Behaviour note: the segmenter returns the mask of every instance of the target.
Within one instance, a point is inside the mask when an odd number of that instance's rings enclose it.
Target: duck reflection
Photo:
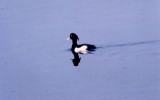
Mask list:
[[[72,59],[72,62],[74,66],[78,66],[80,62],[81,58],[80,59],[79,54],[73,51],[72,52],[73,56],[74,54],[74,59]]]

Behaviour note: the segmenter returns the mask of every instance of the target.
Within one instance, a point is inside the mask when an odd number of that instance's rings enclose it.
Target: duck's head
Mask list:
[[[75,33],[71,33],[70,35],[70,39],[73,41],[76,41],[80,39],[78,37]]]

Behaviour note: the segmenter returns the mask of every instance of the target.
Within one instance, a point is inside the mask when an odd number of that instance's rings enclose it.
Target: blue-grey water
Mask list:
[[[160,0],[0,0],[0,100],[160,100],[160,23]],[[71,32],[76,32],[80,39],[78,43],[90,43],[100,47],[90,54],[84,54],[86,55],[79,54],[80,60],[79,65],[75,67],[71,60],[75,58],[70,50],[71,45],[71,41],[65,41]]]

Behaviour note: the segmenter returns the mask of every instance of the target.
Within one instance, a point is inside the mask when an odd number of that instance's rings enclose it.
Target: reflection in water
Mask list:
[[[84,54],[82,53],[77,53],[72,50],[71,50],[74,57],[72,60],[72,62],[74,66],[78,66],[81,60],[81,57],[80,59],[79,54]],[[94,54],[92,53],[96,50],[91,50],[86,53],[88,54]]]
[[[73,55],[74,55],[74,59],[72,59],[72,62],[74,66],[78,66],[81,60],[81,57],[80,59],[79,54],[84,54],[82,53],[77,53],[73,50],[71,50]],[[87,54],[94,54],[92,53],[96,50],[94,49],[90,50],[89,51],[88,49]],[[86,54],[86,53],[85,52],[85,54]]]
[[[74,59],[72,59],[73,64],[74,66],[78,66],[78,65],[80,62],[81,58],[80,58],[78,53],[77,53],[72,50],[72,54],[74,55]]]

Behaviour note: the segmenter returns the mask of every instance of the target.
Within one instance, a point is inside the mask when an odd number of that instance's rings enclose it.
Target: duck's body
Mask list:
[[[71,50],[77,53],[83,53],[83,54],[88,52],[89,51],[94,51],[96,48],[96,46],[89,44],[83,44],[79,45],[77,44],[77,40],[79,40],[78,36],[74,33],[72,33],[70,34],[70,38],[72,41],[72,45]]]

